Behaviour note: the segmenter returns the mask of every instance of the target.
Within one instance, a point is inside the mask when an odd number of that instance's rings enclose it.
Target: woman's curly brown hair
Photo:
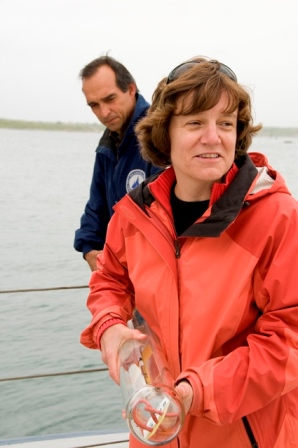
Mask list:
[[[232,112],[238,108],[236,149],[235,158],[239,158],[247,152],[252,142],[252,137],[262,128],[261,124],[253,126],[251,99],[245,88],[220,71],[220,63],[199,58],[200,63],[196,64],[184,72],[176,79],[170,82],[165,78],[160,81],[152,97],[152,104],[144,118],[139,121],[135,128],[141,147],[141,153],[144,159],[157,166],[164,167],[171,165],[171,145],[169,135],[169,126],[171,118],[175,114],[188,115],[211,109],[217,104],[223,92],[227,93],[228,101],[227,112]],[[176,109],[179,100],[179,110]]]

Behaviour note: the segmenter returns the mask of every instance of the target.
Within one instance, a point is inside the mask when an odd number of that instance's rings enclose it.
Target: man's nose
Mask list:
[[[106,104],[101,104],[100,106],[99,113],[102,118],[106,118],[108,117],[110,113],[110,109],[108,105]]]

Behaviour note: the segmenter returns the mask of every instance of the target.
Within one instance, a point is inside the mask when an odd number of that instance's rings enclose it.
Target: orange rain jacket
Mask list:
[[[174,170],[170,168],[148,179],[118,203],[109,226],[106,244],[103,255],[99,257],[99,270],[92,274],[87,305],[93,316],[91,324],[82,332],[81,343],[90,348],[99,348],[98,331],[102,324],[115,317],[128,321],[135,306],[159,338],[175,380],[186,378],[191,383],[194,393],[193,402],[179,437],[166,446],[173,448],[293,448],[298,446],[298,209],[297,202],[290,194],[281,175],[269,166],[266,157],[258,153],[250,153],[232,167],[223,183],[214,184],[208,209],[203,216],[180,236],[176,236],[169,199],[171,186],[175,180]],[[132,438],[130,447],[144,447],[141,443]],[[199,398],[203,391],[203,404]]]

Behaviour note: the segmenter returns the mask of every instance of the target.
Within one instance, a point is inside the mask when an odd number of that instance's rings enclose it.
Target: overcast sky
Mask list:
[[[255,120],[265,126],[298,127],[298,30],[296,8],[296,0],[77,0],[0,0],[0,118],[20,119],[40,121],[95,122],[96,119],[86,105],[78,75],[81,68],[93,59],[109,51],[110,55],[121,61],[132,73],[142,94],[150,101],[153,92],[160,79],[181,62],[196,55],[205,55],[219,60],[230,66],[237,75],[239,82],[252,90]]]

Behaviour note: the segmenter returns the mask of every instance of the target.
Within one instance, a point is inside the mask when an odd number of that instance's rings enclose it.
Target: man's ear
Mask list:
[[[131,96],[135,96],[137,91],[137,88],[135,84],[134,83],[130,83],[132,84],[129,84],[129,86],[128,90],[131,95]]]

